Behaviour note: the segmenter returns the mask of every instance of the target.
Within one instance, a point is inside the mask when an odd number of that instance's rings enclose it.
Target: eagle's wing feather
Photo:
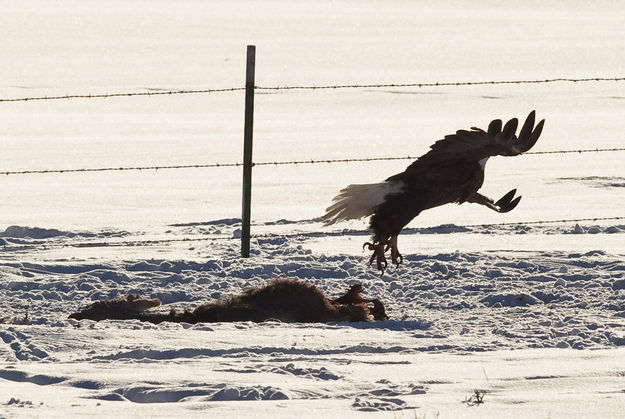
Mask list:
[[[517,138],[516,133],[519,121],[515,118],[509,120],[504,126],[501,120],[497,119],[490,123],[487,131],[473,127],[469,130],[459,130],[454,134],[448,135],[433,144],[430,151],[418,159],[414,164],[435,164],[443,162],[451,163],[455,161],[479,161],[485,158],[498,155],[509,156],[517,155],[527,151],[532,148],[538,139],[542,131],[544,120],[541,120],[535,127],[535,111],[532,111],[525,121]]]

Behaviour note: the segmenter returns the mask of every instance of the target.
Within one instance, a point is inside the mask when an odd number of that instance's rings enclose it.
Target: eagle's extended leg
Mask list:
[[[517,189],[513,189],[496,202],[489,198],[476,192],[471,195],[467,200],[467,202],[477,203],[486,206],[491,209],[501,213],[505,213],[510,211],[515,208],[518,204],[522,196],[517,197],[513,199]]]
[[[369,261],[370,266],[375,260],[376,262],[378,270],[384,272],[388,265],[387,260],[384,253],[390,249],[391,255],[391,262],[396,265],[403,263],[403,257],[399,252],[397,246],[397,235],[392,235],[389,239],[383,240],[374,240],[374,243],[366,242],[362,247],[374,251]]]
[[[371,257],[369,261],[370,266],[375,260],[377,265],[377,269],[383,273],[388,265],[385,255],[385,249],[387,245],[375,239],[373,243],[369,242],[364,243],[363,247],[373,251],[373,255]]]
[[[403,256],[399,253],[397,245],[397,240],[398,236],[396,235],[392,235],[387,245],[385,250],[391,249],[391,260],[394,265],[398,265],[402,263],[403,261]]]

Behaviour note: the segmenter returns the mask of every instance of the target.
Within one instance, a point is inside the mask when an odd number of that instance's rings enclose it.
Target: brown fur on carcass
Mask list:
[[[162,313],[145,311],[161,304],[159,299],[144,299],[136,294],[130,294],[125,298],[98,301],[79,312],[71,314],[70,317],[78,320],[89,319],[97,321],[107,319],[135,319],[156,323],[167,321],[188,323],[249,321],[260,322],[270,320],[277,320],[285,322],[371,321],[388,319],[382,303],[376,299],[364,299],[359,294],[364,291],[361,284],[354,284],[344,296],[333,300],[329,299],[315,286],[291,279],[276,279],[262,287],[251,288],[238,295],[224,298],[198,306],[192,311]]]

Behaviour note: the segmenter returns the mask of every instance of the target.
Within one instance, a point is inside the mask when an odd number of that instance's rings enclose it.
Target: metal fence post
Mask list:
[[[254,45],[247,45],[246,83],[245,106],[244,141],[243,172],[242,222],[241,247],[241,255],[245,258],[249,257],[250,251],[250,229],[251,207],[252,164],[253,126],[254,96],[255,74],[255,51],[256,49]]]

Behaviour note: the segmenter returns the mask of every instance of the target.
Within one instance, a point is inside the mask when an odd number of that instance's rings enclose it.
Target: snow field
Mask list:
[[[513,212],[502,215],[469,205],[443,207],[419,215],[398,238],[406,263],[382,276],[366,265],[364,223],[347,223],[325,230],[317,220],[337,192],[347,184],[377,182],[407,167],[408,160],[326,165],[258,166],[254,169],[253,234],[252,259],[239,259],[240,168],[1,176],[0,180],[0,417],[208,417],[493,417],[622,417],[624,391],[623,346],[625,342],[625,225],[619,220],[539,224],[493,224],[623,216],[625,165],[622,152],[532,155],[488,160],[484,193],[496,199],[515,187],[524,198]],[[618,2],[518,3],[446,1],[417,9],[412,2],[347,1],[310,3],[230,1],[173,3],[126,1],[75,1],[2,4],[0,98],[232,87],[243,86],[245,45],[257,44],[257,84],[263,86],[398,83],[623,76],[624,9]],[[432,142],[457,129],[487,125],[493,118],[523,118],[533,109],[548,122],[533,152],[622,147],[625,83],[561,83],[548,84],[256,92],[255,162],[421,155]],[[2,171],[237,162],[242,155],[243,93],[1,103]],[[318,285],[328,296],[337,296],[357,281],[387,305],[390,321],[362,324],[146,324],[114,321],[77,323],[66,316],[94,300],[137,292],[181,309],[260,285],[275,277],[294,277]],[[476,390],[485,392],[483,405],[464,404]]]

